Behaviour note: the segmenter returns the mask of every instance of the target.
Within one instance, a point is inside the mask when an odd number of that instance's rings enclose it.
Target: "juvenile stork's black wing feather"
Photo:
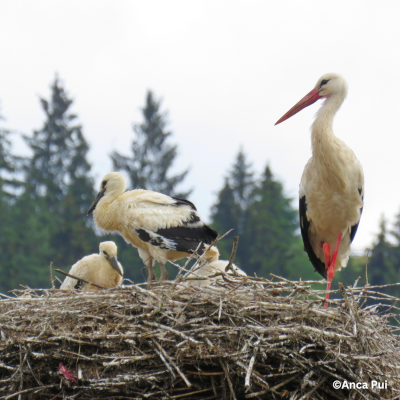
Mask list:
[[[314,251],[310,242],[308,232],[309,234],[310,223],[307,218],[306,211],[307,213],[306,197],[302,196],[299,201],[299,207],[300,225],[301,233],[304,245],[304,249],[307,253],[312,264],[317,272],[322,275],[327,280],[327,273],[325,268],[325,264],[317,257]]]
[[[143,227],[134,229],[139,238],[143,241],[151,244],[165,250],[172,250],[190,253],[198,248],[199,243],[209,244],[217,238],[218,233],[206,225],[201,220],[194,205],[190,201],[176,198],[172,198],[176,201],[174,203],[166,206],[181,207],[190,207],[189,212],[185,219],[181,220],[180,225],[167,228],[160,228],[156,230],[150,230]]]
[[[209,244],[213,242],[218,236],[217,232],[213,230],[209,227],[204,224],[202,226],[194,227],[182,226],[166,229],[159,229],[156,233],[171,241],[175,244],[175,250],[185,252],[191,252],[197,249],[200,242],[202,242],[205,244]]]
[[[193,210],[197,211],[197,210],[194,204],[191,202],[185,199],[181,199],[173,197],[170,197],[175,200],[176,200],[176,204],[177,206],[182,205],[189,205]]]

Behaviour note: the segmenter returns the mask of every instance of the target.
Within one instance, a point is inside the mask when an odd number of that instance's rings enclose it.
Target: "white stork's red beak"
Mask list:
[[[312,104],[322,97],[319,94],[320,91],[316,89],[313,89],[305,96],[294,106],[274,124],[276,125],[282,122],[291,117],[306,107]]]

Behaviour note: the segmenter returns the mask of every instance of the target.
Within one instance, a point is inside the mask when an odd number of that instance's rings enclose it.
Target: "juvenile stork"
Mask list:
[[[326,99],[317,114],[311,130],[312,156],[306,165],[301,180],[299,194],[300,227],[305,249],[313,266],[328,281],[326,299],[328,300],[332,281],[336,270],[340,270],[347,265],[350,254],[350,245],[354,238],[357,230],[363,208],[364,190],[364,179],[362,166],[351,149],[342,141],[335,136],[332,129],[334,116],[342,104],[347,94],[347,84],[339,74],[329,73],[320,78],[314,88],[280,119],[275,124],[279,124],[320,99]],[[329,306],[326,301],[325,307]]]
[[[126,181],[123,175],[117,172],[113,172],[106,175],[101,182],[99,193],[88,211],[88,215],[94,212],[94,220],[97,226],[106,231],[118,231],[126,241],[138,249],[139,255],[147,267],[149,284],[155,277],[153,267],[155,260],[160,264],[161,273],[160,280],[169,279],[164,264],[167,259],[174,261],[191,255],[201,242],[209,244],[217,238],[218,234],[202,222],[194,205],[189,201],[172,197],[152,191],[139,189],[125,192]]]
[[[194,271],[194,276],[199,277],[206,277],[214,275],[219,272],[223,272],[230,275],[234,275],[242,277],[246,277],[248,275],[246,273],[234,264],[231,265],[232,270],[227,271],[226,268],[230,262],[227,260],[219,260],[219,251],[216,246],[212,246],[207,252],[205,256],[206,262],[201,267]],[[217,280],[222,280],[222,276],[220,275],[208,279],[190,280],[188,281],[190,286],[203,287],[207,286],[211,284]]]
[[[68,273],[77,277],[101,286],[109,288],[115,287],[121,284],[123,279],[123,269],[121,265],[117,260],[117,247],[114,242],[110,241],[100,243],[99,248],[99,254],[93,254],[84,257],[73,265]],[[78,281],[70,277],[66,277],[60,288],[61,289],[68,289],[81,288],[84,290],[100,290],[100,289],[89,284]]]

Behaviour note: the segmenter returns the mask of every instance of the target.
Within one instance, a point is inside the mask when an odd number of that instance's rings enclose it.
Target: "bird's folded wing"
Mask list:
[[[145,192],[141,195],[137,196],[129,202],[127,202],[123,213],[124,222],[127,227],[134,228],[142,228],[154,231],[161,229],[166,229],[181,226],[187,224],[194,224],[199,223],[200,219],[195,209],[191,207],[190,202],[184,202],[156,192]]]
[[[89,280],[88,269],[86,259],[92,256],[86,256],[73,265],[70,270],[69,273],[70,274],[83,279],[85,280]],[[60,289],[77,289],[81,288],[82,284],[82,282],[70,277],[66,277],[61,286]]]
[[[306,196],[302,194],[302,189],[300,192],[299,206],[300,228],[303,241],[304,245],[304,250],[308,253],[309,259],[313,265],[316,271],[320,274],[326,279],[327,277],[327,273],[325,268],[325,264],[318,258],[313,249],[310,241],[309,236],[310,223],[307,217],[307,211]]]
[[[210,243],[217,237],[217,233],[202,222],[193,204],[186,200],[176,199],[154,192],[150,192],[136,197],[134,202],[125,210],[124,217],[125,226],[136,233],[140,239],[153,245],[166,250],[173,250],[187,252],[195,250],[200,242]]]

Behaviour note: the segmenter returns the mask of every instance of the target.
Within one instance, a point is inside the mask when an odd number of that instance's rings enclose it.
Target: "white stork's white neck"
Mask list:
[[[340,96],[339,94],[334,94],[326,98],[322,106],[318,111],[316,117],[312,126],[312,139],[313,155],[317,156],[320,149],[318,145],[319,141],[327,142],[332,141],[335,136],[333,132],[333,120],[336,113],[342,104],[344,100],[344,96]]]
[[[343,173],[344,163],[341,155],[340,148],[338,148],[338,141],[333,131],[333,120],[336,113],[342,104],[345,98],[345,93],[335,93],[326,98],[322,106],[318,111],[314,122],[312,126],[311,136],[313,157],[325,179],[339,191],[346,190],[347,186]]]

